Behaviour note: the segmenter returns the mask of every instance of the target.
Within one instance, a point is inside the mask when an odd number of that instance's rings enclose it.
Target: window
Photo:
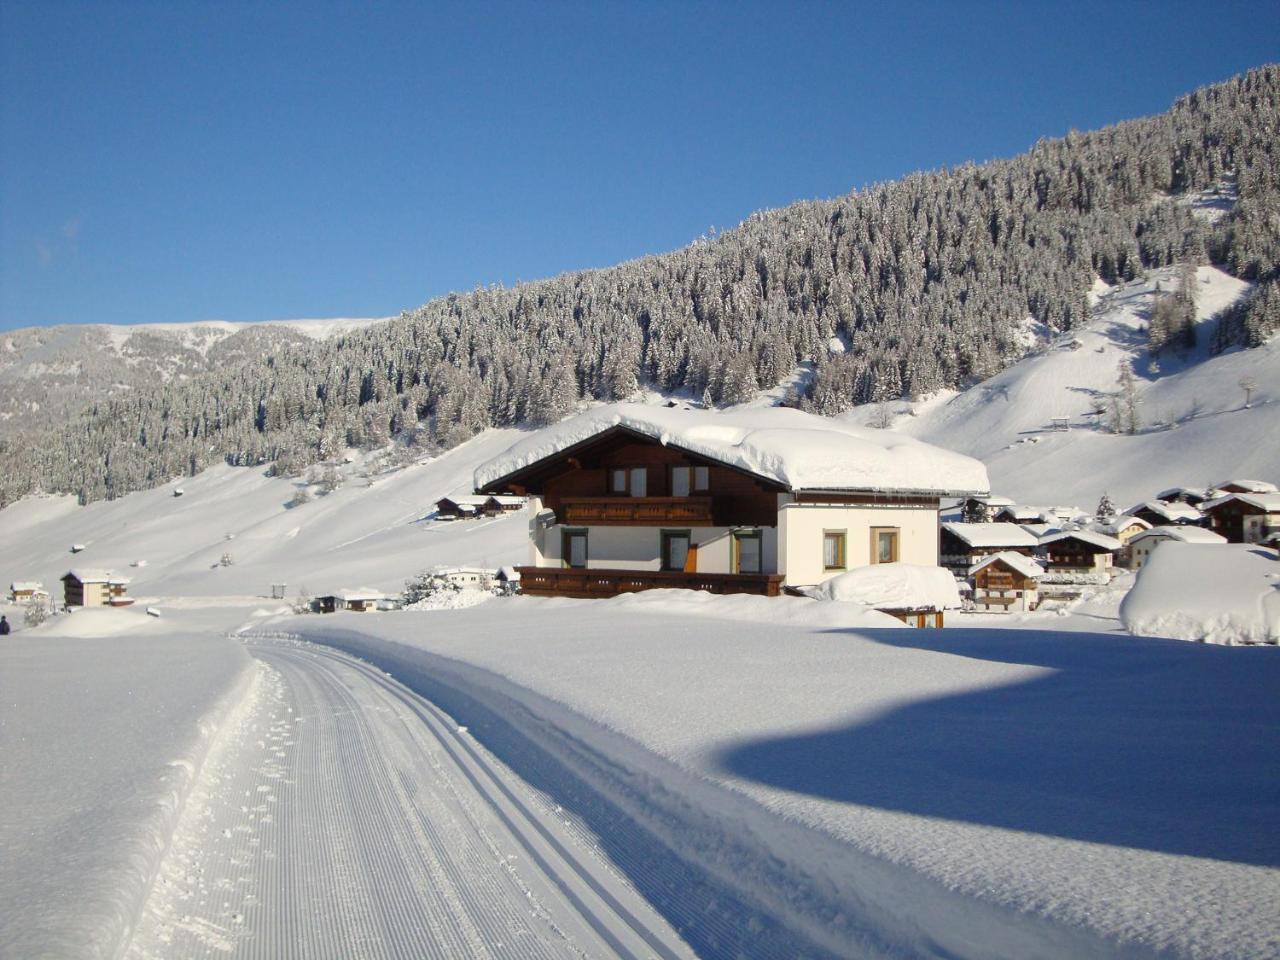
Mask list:
[[[899,529],[887,527],[872,527],[871,532],[871,563],[888,563],[897,562],[899,558]]]
[[[690,530],[672,531],[664,530],[661,534],[661,569],[665,571],[684,571],[688,564],[690,553]]]
[[[705,492],[709,490],[709,468],[705,466],[693,467],[694,483],[694,488],[695,492]]]
[[[828,530],[823,533],[823,564],[825,570],[837,570],[846,568],[846,531],[838,531]]]
[[[735,573],[744,573],[757,574],[762,572],[762,539],[760,530],[752,531],[735,531],[733,535],[734,559],[733,568]]]
[[[691,489],[691,468],[680,466],[671,468],[671,496],[676,497],[686,497],[690,495]]]
[[[611,495],[642,497],[647,496],[647,467],[624,468],[610,468],[609,473],[609,491]]]
[[[588,557],[588,532],[584,529],[571,529],[563,531],[562,538],[562,559],[564,566],[574,568],[586,568]]]
[[[647,468],[641,467],[635,467],[630,470],[630,487],[629,492],[632,497],[645,497],[647,494]]]

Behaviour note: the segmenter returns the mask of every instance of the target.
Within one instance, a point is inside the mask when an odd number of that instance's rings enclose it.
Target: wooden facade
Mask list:
[[[1015,567],[1001,558],[995,558],[973,573],[973,602],[975,606],[990,609],[994,607],[1003,612],[1009,612],[1013,607],[1030,612],[1037,604],[1038,580]]]
[[[1097,545],[1080,538],[1068,535],[1044,545],[1046,564],[1050,570],[1097,572],[1109,569],[1112,565],[1116,552]]]
[[[722,574],[670,571],[648,571],[521,566],[516,568],[519,574],[521,592],[526,595],[586,598],[606,597],[652,589],[671,588],[701,590],[716,594],[748,594],[773,597],[780,596],[784,576],[773,574]]]
[[[1272,512],[1258,504],[1268,502],[1260,497],[1253,497],[1259,503],[1250,503],[1248,496],[1233,496],[1207,505],[1204,510],[1210,529],[1232,543],[1258,542],[1270,534],[1272,526],[1280,527],[1280,508]],[[1272,494],[1267,500],[1277,497]]]

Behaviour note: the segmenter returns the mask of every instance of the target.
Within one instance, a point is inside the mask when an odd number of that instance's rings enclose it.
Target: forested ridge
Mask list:
[[[326,341],[300,343],[243,357],[185,382],[159,385],[100,402],[64,426],[8,439],[0,504],[32,491],[75,493],[85,502],[145,488],[222,460],[239,465],[272,464],[285,475],[332,456],[345,446],[378,446],[394,438],[414,449],[452,446],[487,426],[552,422],[584,398],[623,399],[647,384],[725,405],[786,378],[801,360],[815,361],[815,374],[791,401],[819,413],[961,386],[992,375],[1025,352],[1029,317],[1058,332],[1087,318],[1087,294],[1098,275],[1108,282],[1135,277],[1148,267],[1211,261],[1259,286],[1254,297],[1224,320],[1216,346],[1256,345],[1280,327],[1280,66],[1267,66],[1183,97],[1167,113],[1039,143],[1017,158],[913,175],[832,200],[805,202],[753,215],[737,227],[674,252],[508,288],[486,288],[439,298],[386,323]],[[1233,182],[1239,197],[1228,214],[1214,222],[1195,217],[1185,195]]]

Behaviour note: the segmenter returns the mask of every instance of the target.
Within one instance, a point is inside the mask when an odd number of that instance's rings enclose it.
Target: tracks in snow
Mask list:
[[[188,804],[130,947],[130,957],[602,957],[687,957],[693,954],[663,919],[508,769],[479,746],[442,711],[375,669],[344,654],[306,644],[260,643],[250,647],[262,663],[258,692],[209,759]]]

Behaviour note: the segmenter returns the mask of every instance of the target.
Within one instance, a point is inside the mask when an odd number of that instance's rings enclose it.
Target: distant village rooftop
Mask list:
[[[926,494],[944,496],[986,495],[990,488],[985,466],[975,459],[887,431],[858,427],[784,407],[735,411],[691,410],[624,403],[595,408],[531,435],[475,470],[476,491],[497,492],[518,481],[521,472],[550,457],[571,453],[575,447],[611,430],[625,431],[774,482],[791,491],[858,491]]]

